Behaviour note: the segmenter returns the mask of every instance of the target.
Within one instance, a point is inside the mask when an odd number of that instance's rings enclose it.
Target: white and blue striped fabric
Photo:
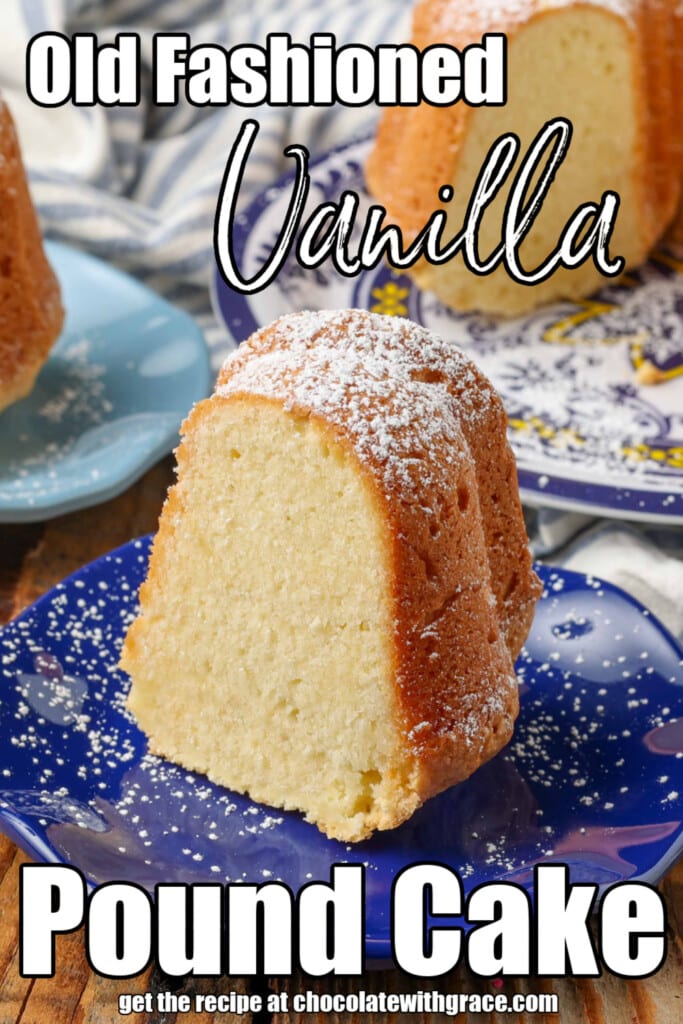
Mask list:
[[[143,70],[150,67],[154,32],[188,30],[194,43],[219,43],[226,48],[246,41],[263,43],[268,32],[279,31],[306,42],[314,31],[334,32],[338,42],[401,40],[408,31],[410,0],[289,0],[21,0],[4,0],[0,81],[16,117],[36,199],[46,231],[51,236],[82,246],[138,275],[145,283],[192,312],[202,322],[217,366],[229,345],[227,337],[212,327],[207,287],[213,266],[211,239],[218,190],[232,142],[244,118],[253,116],[261,122],[258,139],[250,158],[242,198],[272,183],[284,167],[283,148],[293,139],[307,145],[315,154],[370,128],[374,114],[371,108],[195,108],[182,99],[176,107],[154,107],[143,73],[142,104],[136,108],[33,108],[25,94],[24,56],[28,37],[41,31],[96,32],[101,43],[111,41],[119,31],[136,31],[141,37]],[[7,22],[4,10],[13,5],[17,14]],[[9,75],[4,50],[9,51]]]
[[[289,32],[295,41],[307,42],[314,31],[334,32],[338,42],[399,42],[408,36],[412,0],[3,0],[0,36],[0,82],[17,121],[34,195],[47,233],[118,264],[194,315],[203,328],[217,366],[231,345],[211,314],[207,288],[213,268],[212,237],[216,200],[228,152],[246,112],[243,108],[197,109],[182,101],[174,108],[154,108],[143,77],[142,104],[137,108],[40,109],[31,103],[25,91],[25,56],[28,39],[40,31],[96,32],[101,42],[112,41],[118,31],[135,31],[141,35],[143,64],[149,67],[154,32],[187,30],[195,42],[216,42],[226,47],[245,42],[263,43],[268,32]],[[640,598],[678,635],[683,637],[683,530],[640,528],[546,509],[527,514],[534,553],[610,579]],[[371,108],[260,108],[247,111],[261,122],[259,136],[242,190],[245,198],[273,182],[284,167],[283,149],[290,141],[304,143],[314,155],[368,131],[375,116]]]

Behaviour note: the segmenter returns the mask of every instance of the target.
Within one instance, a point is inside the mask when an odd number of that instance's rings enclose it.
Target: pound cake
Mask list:
[[[132,678],[128,707],[150,739],[151,750],[266,804],[301,811],[331,837],[353,842],[404,822],[426,799],[468,776],[508,742],[518,710],[518,688],[513,665],[529,629],[540,586],[531,566],[503,406],[488,381],[454,345],[406,320],[350,310],[290,314],[255,334],[226,361],[214,394],[191,411],[178,452],[178,479],[164,506],[137,617],[126,637],[121,664]]]
[[[534,271],[556,248],[564,228],[577,208],[588,201],[599,203],[605,190],[617,191],[621,200],[609,249],[610,257],[622,256],[628,268],[642,262],[673,220],[681,192],[681,101],[677,81],[683,66],[683,39],[672,0],[421,0],[415,8],[412,43],[421,50],[434,43],[453,45],[460,50],[493,32],[507,35],[507,100],[504,106],[469,107],[462,100],[449,107],[419,106],[386,109],[365,171],[369,190],[387,209],[388,220],[399,225],[407,239],[412,239],[439,206],[438,189],[446,183],[455,189],[443,235],[445,243],[462,230],[471,193],[491,145],[503,134],[513,132],[521,139],[520,156],[497,197],[485,211],[480,224],[478,252],[484,260],[500,245],[504,208],[517,167],[544,123],[562,116],[573,124],[572,141],[539,213],[518,251],[525,271]],[[410,271],[420,284],[456,310],[476,310],[512,316],[558,298],[577,299],[591,294],[607,281],[590,258],[577,268],[556,270],[547,280],[532,285],[516,283],[502,266],[486,276],[476,276],[459,255],[438,266],[422,261]]]
[[[674,83],[674,115],[675,121],[674,144],[674,165],[677,169],[682,185],[681,195],[675,217],[669,226],[666,237],[666,241],[670,241],[681,247],[683,243],[683,91],[680,87],[680,76],[683,71],[683,4],[673,3],[673,0],[668,0],[672,8],[673,29],[669,37],[669,45],[673,49],[674,57],[672,64]]]
[[[29,192],[17,137],[10,113],[4,102],[0,98],[0,410],[26,396],[32,389],[35,379],[62,327],[63,314],[58,283],[44,253],[39,225]]]

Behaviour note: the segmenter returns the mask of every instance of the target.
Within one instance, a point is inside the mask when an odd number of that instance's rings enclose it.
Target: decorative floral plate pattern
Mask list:
[[[557,303],[516,320],[501,320],[479,314],[458,314],[442,305],[432,294],[419,291],[408,276],[393,271],[383,264],[352,279],[340,276],[328,260],[315,270],[304,270],[291,254],[273,284],[248,297],[232,291],[216,271],[214,297],[217,310],[237,344],[279,314],[301,309],[359,307],[391,315],[404,315],[454,340],[475,360],[500,391],[509,416],[511,442],[516,454],[523,497],[529,504],[551,505],[651,521],[683,521],[683,259],[661,252],[648,263],[586,301]],[[233,240],[236,261],[244,278],[254,277],[270,253],[282,225],[291,193],[291,174],[257,198],[236,222]],[[361,198],[357,227],[371,202],[364,188],[363,167],[370,143],[364,140],[331,152],[311,165],[311,187],[306,209],[339,199],[344,190],[354,190]]]
[[[403,826],[351,847],[328,839],[299,815],[267,808],[147,753],[147,741],[125,709],[128,679],[117,667],[125,631],[137,609],[137,591],[146,572],[150,541],[140,539],[76,572],[0,632],[0,827],[36,859],[79,866],[91,883],[126,879],[152,889],[156,882],[214,882],[283,880],[296,890],[311,879],[328,880],[331,865],[342,861],[366,864],[366,937],[369,957],[390,959],[389,910],[392,880],[408,863],[437,861],[459,872],[467,893],[481,882],[502,878],[531,889],[535,863],[568,863],[572,880],[608,885],[627,879],[657,880],[683,850],[683,651],[651,614],[615,587],[575,573],[539,567],[545,587],[528,641],[517,666],[521,687],[521,710],[511,745],[470,779],[428,802]]]

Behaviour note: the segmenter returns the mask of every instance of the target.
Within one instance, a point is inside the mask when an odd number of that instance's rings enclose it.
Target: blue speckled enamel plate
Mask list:
[[[41,520],[109,499],[125,489],[176,443],[180,424],[194,402],[207,395],[210,385],[209,359],[202,334],[193,321],[132,278],[86,254],[52,242],[47,247],[48,256],[60,280],[67,317],[65,327],[38,378],[32,394],[0,414],[0,523]]]
[[[125,629],[135,612],[137,590],[146,570],[149,540],[133,542],[74,574],[1,632],[2,682],[0,709],[0,827],[36,859],[77,865],[93,883],[127,879],[151,888],[157,881],[182,882],[284,879],[294,890],[310,879],[329,880],[329,866],[341,860],[366,863],[367,949],[373,959],[390,959],[388,911],[391,883],[398,869],[417,861],[439,861],[459,871],[467,892],[480,882],[503,878],[530,888],[533,864],[559,861],[570,865],[571,879],[608,885],[626,879],[658,880],[683,849],[683,652],[662,626],[635,601],[610,585],[573,573],[540,567],[545,587],[526,648],[518,664],[522,701],[514,738],[508,748],[466,782],[430,801],[404,826],[352,847],[330,840],[296,814],[269,809],[146,753],[146,740],[123,709],[128,681],[116,667]]]
[[[339,275],[328,260],[315,270],[305,271],[291,255],[271,286],[248,297],[229,289],[217,270],[214,285],[214,305],[236,343],[280,314],[305,309],[361,307],[382,313],[407,316],[459,344],[476,361],[499,390],[509,415],[511,443],[516,454],[522,498],[529,504],[554,506],[633,519],[683,524],[683,260],[660,251],[645,265],[587,301],[557,303],[515,320],[500,320],[478,314],[458,314],[443,306],[432,294],[419,291],[408,276],[392,272],[383,264],[350,280]],[[233,235],[234,255],[244,277],[251,280],[266,260],[282,227],[291,194],[291,173],[257,198],[239,218]],[[351,253],[370,202],[362,173],[370,144],[365,140],[331,152],[311,165],[311,187],[305,211],[338,199],[344,190],[353,190],[361,197],[356,231],[352,234]],[[655,386],[640,383],[644,362],[661,382]]]

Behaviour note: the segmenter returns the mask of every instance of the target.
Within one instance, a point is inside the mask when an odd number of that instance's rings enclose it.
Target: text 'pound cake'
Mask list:
[[[681,193],[683,138],[680,74],[683,70],[683,17],[672,0],[420,0],[415,9],[412,43],[421,50],[432,44],[450,44],[462,50],[488,33],[504,33],[507,40],[507,98],[504,105],[472,107],[460,101],[446,107],[422,105],[385,109],[365,173],[370,191],[408,238],[414,237],[440,203],[437,195],[441,185],[453,185],[444,240],[460,232],[474,187],[492,143],[508,132],[520,138],[520,156],[495,199],[484,212],[479,227],[478,253],[484,261],[500,246],[504,211],[516,169],[544,124],[560,117],[569,120],[574,128],[570,146],[542,205],[519,249],[519,260],[527,272],[535,271],[555,248],[567,223],[582,203],[599,203],[605,191],[619,193],[620,203],[608,249],[612,257],[623,256],[627,268],[641,264],[672,222]],[[421,261],[411,272],[418,283],[455,309],[518,315],[552,300],[584,298],[609,282],[591,259],[572,269],[559,268],[545,280],[531,285],[515,282],[502,265],[486,276],[476,276],[458,256],[438,266]]]
[[[178,454],[178,478],[163,511],[137,618],[125,641],[122,664],[132,677],[129,705],[156,752],[264,803],[302,811],[330,836],[352,842],[405,821],[426,799],[469,775],[509,740],[518,708],[518,688],[513,665],[530,625],[540,585],[531,568],[503,406],[487,380],[455,346],[408,321],[351,310],[287,315],[254,335],[227,359],[213,396],[195,407],[187,420]]]
[[[44,254],[39,225],[29,192],[16,133],[8,108],[0,98],[0,410],[26,396],[33,387],[35,379],[62,327],[63,313],[58,282]]]

